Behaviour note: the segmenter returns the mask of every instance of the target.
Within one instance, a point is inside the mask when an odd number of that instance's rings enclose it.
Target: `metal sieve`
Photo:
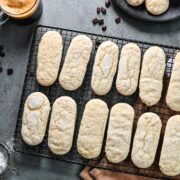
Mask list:
[[[16,174],[17,172],[18,171],[14,168],[11,168],[11,156],[9,151],[6,145],[5,145],[1,143],[0,144],[0,157],[3,159],[0,159],[0,177],[1,177],[8,171],[9,171],[13,174]],[[4,163],[2,167],[1,163]]]
[[[0,7],[0,26],[6,22],[9,18],[1,9],[1,5]]]

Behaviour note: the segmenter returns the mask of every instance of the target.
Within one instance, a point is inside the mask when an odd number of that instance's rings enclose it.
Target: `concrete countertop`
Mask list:
[[[96,16],[96,6],[104,6],[104,0],[51,0],[43,0],[43,14],[39,22],[39,24],[77,30],[107,35],[146,41],[176,46],[180,46],[180,20],[161,24],[151,23],[145,23],[132,18],[119,11],[112,6],[107,10],[107,14],[104,18],[107,26],[107,31],[103,33],[99,26],[92,26],[91,20]],[[0,74],[0,142],[9,143],[11,142],[13,137],[17,118],[23,85],[29,53],[33,30],[36,25],[22,26],[14,25],[13,23],[9,22],[0,27],[0,44],[4,45],[6,54],[4,58],[0,58],[3,69],[3,73]],[[18,154],[19,153],[14,153],[12,167],[15,167],[18,171],[20,175],[13,175],[9,172],[1,179],[9,180],[24,179],[29,180],[42,179],[47,180],[49,179],[54,180],[58,179],[62,180],[79,179],[78,175],[83,166],[81,166],[74,164],[56,161],[44,158],[37,157]],[[119,14],[122,18],[122,21],[119,25],[115,24],[114,20]],[[12,76],[7,76],[7,68],[13,68],[14,72]]]

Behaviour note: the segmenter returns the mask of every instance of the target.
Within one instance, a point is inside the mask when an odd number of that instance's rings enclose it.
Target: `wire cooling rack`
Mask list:
[[[91,166],[101,168],[139,175],[158,178],[170,179],[170,177],[163,175],[160,170],[158,165],[164,132],[167,120],[171,116],[177,114],[168,108],[165,102],[165,98],[166,94],[174,58],[175,55],[179,49],[175,47],[157,44],[154,44],[132,40],[87,33],[71,30],[69,30],[44,26],[39,25],[35,30],[30,53],[25,79],[19,111],[15,133],[14,138],[14,149],[19,152],[23,153],[36,155],[51,158],[57,160],[62,160]],[[83,158],[78,154],[76,146],[78,132],[80,123],[85,105],[87,101],[94,98],[99,98],[105,101],[108,105],[109,109],[115,104],[121,102],[125,102],[133,106],[136,112],[133,130],[133,137],[137,122],[140,115],[146,112],[154,112],[158,114],[161,118],[163,124],[161,134],[160,141],[156,155],[156,159],[151,167],[147,169],[140,169],[134,166],[130,158],[131,150],[128,156],[125,161],[118,164],[112,164],[108,162],[105,156],[104,148],[105,144],[105,140],[104,139],[101,155],[96,159],[90,160],[90,161]],[[91,76],[94,59],[99,42],[107,41],[107,39],[117,44],[121,50],[123,45],[129,42],[134,42],[138,44],[142,51],[142,56],[147,48],[151,46],[157,45],[161,47],[165,51],[167,60],[166,71],[164,77],[164,85],[163,90],[162,97],[159,103],[152,107],[148,107],[143,104],[140,100],[138,96],[138,89],[132,96],[128,97],[123,96],[119,94],[116,90],[114,82],[111,91],[107,95],[103,96],[98,96],[93,93],[90,87]],[[76,124],[74,136],[73,145],[71,151],[67,154],[63,156],[57,156],[51,153],[47,145],[47,132],[49,125],[48,124],[44,140],[40,145],[33,147],[26,145],[23,141],[21,137],[21,131],[23,108],[26,99],[28,95],[37,91],[44,93],[49,99],[51,106],[56,99],[57,98],[64,95],[69,96],[75,99],[77,103],[78,107],[77,119]],[[36,68],[38,45],[43,34],[51,30],[58,31],[62,35],[63,39],[63,44],[64,46],[62,59],[60,67],[60,71],[61,71],[67,50],[72,39],[74,37],[79,34],[84,34],[91,38],[93,42],[93,48],[90,60],[86,74],[84,79],[83,84],[78,90],[71,92],[65,90],[60,87],[58,80],[50,87],[43,87],[37,83],[36,78]],[[172,179],[180,179],[180,176],[177,176]],[[104,138],[106,140],[106,133]],[[131,148],[132,150],[132,142],[131,144]]]

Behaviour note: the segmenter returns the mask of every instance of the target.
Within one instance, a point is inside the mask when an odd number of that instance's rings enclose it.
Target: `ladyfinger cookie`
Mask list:
[[[88,63],[90,58],[91,53],[93,44],[90,38],[84,35],[78,35],[72,39],[71,43],[68,49],[67,55],[66,55],[62,70],[59,77],[59,82],[61,86],[65,89],[70,91],[78,89],[82,84],[87,68]]]
[[[98,95],[106,95],[110,90],[112,86],[113,79],[116,72],[117,67],[119,50],[117,45],[114,43],[110,41],[105,41],[107,42],[103,42],[99,47],[97,51],[93,68],[91,83],[92,90]]]
[[[163,143],[161,152],[159,166],[160,166],[160,170],[166,175],[171,176],[175,176],[180,174],[180,157],[179,159],[180,151],[180,115],[174,115],[176,116],[172,116],[168,121],[166,125],[166,128]]]
[[[45,95],[39,92],[35,92],[35,93],[30,94],[26,100],[24,107],[24,109],[22,121],[22,125],[21,134],[23,139],[26,144],[31,145],[37,145],[41,143],[44,137],[47,124],[50,110],[50,105],[49,101]]]
[[[110,113],[110,116],[108,128],[107,137],[105,149],[107,159],[111,162],[114,163],[118,163],[126,159],[127,155],[128,155],[130,146],[132,130],[133,126],[134,118],[134,109],[129,105],[125,103],[118,103],[113,106]]]
[[[118,69],[118,73],[116,81],[116,87],[118,92],[123,95],[127,96],[131,95],[136,91],[138,83],[140,67],[141,57],[141,51],[138,45],[134,43],[129,43],[122,47],[120,58]]]
[[[85,108],[81,122],[79,131],[77,143],[77,147],[79,154],[85,158],[90,159],[98,157],[101,151],[104,135],[106,125],[108,116],[109,110],[106,103],[103,101],[99,99],[92,99],[86,104]]]
[[[154,113],[148,112],[149,113],[144,113],[144,114],[140,116],[139,121],[138,119],[137,127],[134,138],[132,152],[131,157],[133,162],[137,167],[142,168],[147,168],[151,166],[153,164],[155,157],[159,141],[161,128],[162,126],[161,120],[159,116]]]
[[[63,155],[69,152],[72,146],[73,140],[74,131],[76,118],[77,108],[76,102],[70,97],[64,96],[63,96],[55,100],[52,109],[51,118],[50,123],[48,137],[48,146],[53,153],[57,155]]]
[[[140,88],[139,86],[140,93],[140,97],[143,103],[147,105],[148,106],[152,106],[158,103],[161,97],[162,90],[163,84],[163,77],[165,69],[165,54],[163,50],[159,47],[155,46],[154,47],[150,47],[145,53],[144,55],[141,73],[140,80]]]
[[[49,31],[43,35],[39,45],[37,59],[37,67],[36,76],[38,83],[42,85],[43,86],[49,86],[53,84],[56,81],[58,74],[60,64],[62,55],[63,44],[62,43],[62,38],[60,34],[58,32],[54,31]]]
[[[178,53],[177,54],[175,58],[173,67],[170,81],[167,94],[166,98],[166,102],[169,108],[175,111],[180,111],[180,52]]]

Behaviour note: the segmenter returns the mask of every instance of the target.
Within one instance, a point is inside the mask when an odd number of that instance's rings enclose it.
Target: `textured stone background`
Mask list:
[[[171,45],[180,46],[180,21],[171,22],[162,24],[146,23],[136,20],[120,12],[112,6],[108,9],[108,13],[105,17],[105,21],[108,25],[105,33],[102,32],[101,28],[92,26],[91,23],[92,18],[96,17],[96,7],[104,5],[104,0],[43,0],[44,10],[43,14],[39,22],[39,24],[84,31],[127,38]],[[10,22],[0,27],[0,44],[4,44],[6,55],[4,59],[0,57],[0,61],[4,70],[0,75],[0,142],[11,142],[14,133],[18,111],[26,69],[33,30],[36,25],[26,26],[24,27],[15,25]],[[19,176],[14,176],[8,173],[1,179],[9,180],[24,179],[28,180],[43,179],[60,180],[79,179],[78,174],[82,167],[78,165],[62,162],[57,162],[53,160],[31,156],[27,156],[15,153],[13,156],[13,167],[16,167],[19,172]],[[122,18],[122,22],[118,26],[114,22],[114,18],[119,14]],[[6,70],[9,68],[13,68],[15,73],[11,76],[7,76]]]

